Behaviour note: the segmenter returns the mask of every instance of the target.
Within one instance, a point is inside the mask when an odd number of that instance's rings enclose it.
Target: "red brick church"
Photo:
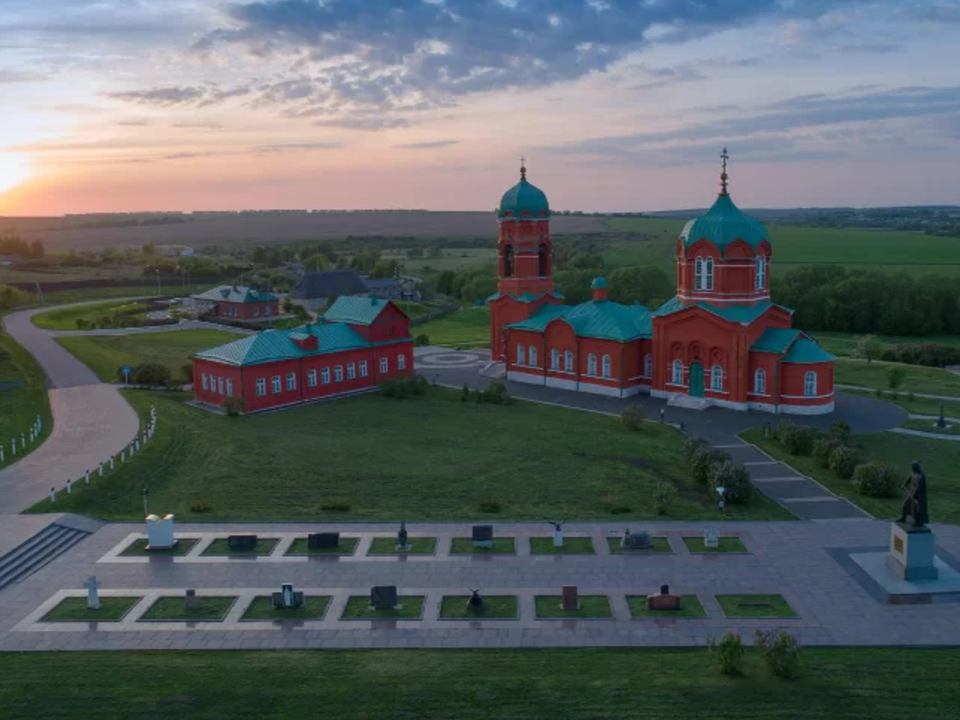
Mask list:
[[[608,283],[602,276],[593,280],[593,300],[574,306],[563,304],[563,297],[554,290],[549,202],[543,192],[528,182],[522,166],[520,182],[504,194],[499,207],[498,293],[490,297],[492,357],[504,363],[508,380],[621,397],[643,392],[684,407],[703,408],[713,405],[740,410],[753,409],[776,413],[819,414],[834,410],[833,357],[802,331],[791,329],[792,310],[770,302],[769,286],[772,246],[762,223],[737,209],[729,194],[724,150],[720,194],[711,208],[703,215],[687,223],[676,243],[677,295],[656,310],[608,301]]]

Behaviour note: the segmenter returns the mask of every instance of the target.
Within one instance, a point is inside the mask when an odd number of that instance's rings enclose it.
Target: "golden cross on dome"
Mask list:
[[[720,157],[721,157],[722,161],[721,188],[721,195],[728,195],[727,182],[728,178],[727,169],[727,162],[729,158],[729,155],[726,147],[724,147]]]

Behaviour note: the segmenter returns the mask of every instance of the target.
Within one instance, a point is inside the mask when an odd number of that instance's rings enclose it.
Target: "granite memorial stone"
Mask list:
[[[375,586],[371,588],[371,607],[378,610],[394,609],[398,603],[398,594],[396,586]]]

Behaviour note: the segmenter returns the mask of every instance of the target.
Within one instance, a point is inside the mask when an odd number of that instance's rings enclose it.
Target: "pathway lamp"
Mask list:
[[[716,491],[718,495],[718,504],[720,512],[723,513],[725,505],[725,501],[724,497],[726,489],[722,486],[717,486]]]

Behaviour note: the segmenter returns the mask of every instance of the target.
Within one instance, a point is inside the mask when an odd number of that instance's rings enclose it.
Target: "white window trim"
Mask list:
[[[352,380],[356,379],[356,371],[355,364],[351,363],[346,366],[347,370],[347,379]]]
[[[686,373],[686,369],[681,360],[675,359],[671,364],[671,381],[669,384],[680,386],[684,386],[683,383]],[[679,374],[680,378],[678,379],[677,371],[679,367]]]
[[[652,378],[653,366],[653,359],[651,353],[647,353],[644,357],[644,369],[642,377],[648,378]]]
[[[266,378],[258,378],[256,381],[256,393],[257,397],[265,397],[267,394],[267,383]]]
[[[602,377],[608,379],[612,377],[612,362],[611,358],[609,354],[605,354],[602,356],[601,367],[601,373]]]
[[[344,376],[343,366],[337,365],[334,369],[334,381],[340,383],[338,382],[343,382]]]
[[[526,364],[525,347],[522,343],[516,346],[517,350],[516,355],[516,364],[520,366],[524,366]]]
[[[288,373],[286,377],[286,387],[287,391],[295,391],[297,383],[296,382],[296,373]]]
[[[359,362],[359,373],[360,377],[368,377],[368,365],[366,360],[364,360]]]
[[[277,394],[282,392],[282,380],[281,376],[277,375],[278,376],[272,376],[271,381],[271,390],[273,394]]]
[[[564,372],[573,373],[575,365],[574,361],[573,352],[568,350],[564,354]]]
[[[203,390],[208,390],[208,377],[206,372],[202,373],[202,386]]]
[[[716,392],[723,392],[724,388],[724,375],[722,366],[718,365],[713,365],[710,369],[710,390]],[[719,383],[715,382],[719,376]]]
[[[406,359],[405,355],[401,353],[397,355],[397,367],[398,371],[404,371],[406,368]]]
[[[759,368],[754,372],[753,394],[762,395],[766,395],[766,374],[764,369]]]
[[[331,375],[329,367],[324,367],[321,371],[321,382],[324,386],[330,384],[331,380]]]
[[[597,372],[597,357],[595,353],[589,353],[588,356],[587,369],[587,373],[586,373],[588,377],[598,377]]]
[[[550,369],[554,371],[560,371],[561,366],[560,359],[560,351],[555,348],[550,350]]]
[[[755,290],[764,290],[766,283],[766,278],[767,262],[765,257],[759,257],[756,261],[756,285]]]
[[[307,383],[308,387],[317,387],[317,371],[314,367],[313,369],[308,370],[307,377]]]
[[[389,372],[389,359],[386,357],[380,357],[380,374],[384,374]]]
[[[816,371],[806,371],[804,375],[804,397],[817,397],[817,389],[818,379]],[[808,392],[808,383],[812,378],[812,383],[809,384],[810,389]]]

